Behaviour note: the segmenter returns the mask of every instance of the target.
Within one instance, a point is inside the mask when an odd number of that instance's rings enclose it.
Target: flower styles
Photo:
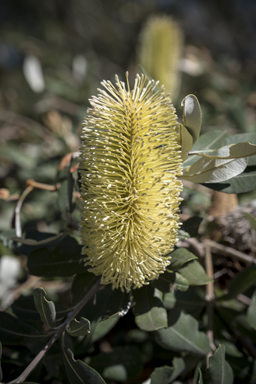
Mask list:
[[[169,254],[177,241],[177,231],[179,227],[178,209],[181,200],[179,196],[183,186],[177,178],[182,172],[177,118],[169,96],[165,94],[163,88],[158,90],[157,83],[143,75],[136,77],[133,91],[130,89],[127,72],[127,86],[116,77],[116,87],[109,81],[101,82],[105,90],[98,89],[99,95],[90,100],[91,107],[83,123],[80,167],[82,204],[81,209],[81,235],[84,246],[82,251],[86,256],[86,264],[91,266],[90,271],[97,275],[101,275],[102,284],[111,284],[115,287],[129,292],[132,287],[138,288],[159,276],[170,262]]]

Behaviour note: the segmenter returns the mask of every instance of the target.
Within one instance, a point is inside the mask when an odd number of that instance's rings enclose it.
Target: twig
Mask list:
[[[204,239],[204,243],[208,245],[211,249],[213,251],[221,251],[222,253],[231,257],[234,257],[241,261],[245,262],[246,263],[254,263],[256,262],[255,258],[254,258],[239,251],[230,247],[229,247],[219,244],[212,240],[207,240],[209,239],[205,240]]]
[[[27,188],[25,189],[21,195],[15,208],[14,218],[15,224],[16,235],[17,237],[21,237],[22,233],[21,227],[20,216],[20,211],[23,203],[28,194],[35,188],[31,186],[27,186]]]
[[[76,306],[74,310],[69,314],[67,318],[63,324],[57,328],[55,333],[45,346],[32,361],[28,366],[22,373],[18,378],[6,384],[15,384],[24,382],[24,381],[30,373],[44,356],[45,354],[51,347],[60,336],[64,333],[68,326],[71,320],[74,319],[84,306],[100,287],[100,278],[91,288],[83,298]]]
[[[213,300],[215,299],[214,290],[214,282],[212,281],[207,284],[206,289],[207,312],[208,322],[207,336],[209,340],[210,346],[212,351],[208,353],[206,358],[207,360],[207,369],[209,366],[209,358],[216,349],[216,347],[214,343],[213,326]],[[210,247],[208,244],[205,244],[205,261],[206,271],[209,277],[213,280],[213,270],[212,257]]]
[[[52,191],[56,191],[60,188],[60,184],[59,183],[55,185],[51,185],[38,182],[37,182],[32,179],[30,179],[26,181],[26,185],[35,188],[43,190]]]

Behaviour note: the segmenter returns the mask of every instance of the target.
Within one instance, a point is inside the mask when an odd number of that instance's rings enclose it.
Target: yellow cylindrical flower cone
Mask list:
[[[127,85],[116,78],[116,87],[109,81],[102,81],[103,90],[99,89],[99,95],[90,100],[91,106],[83,124],[80,167],[82,207],[81,222],[81,233],[83,244],[83,254],[87,255],[86,264],[91,266],[90,271],[97,275],[101,275],[102,284],[111,284],[115,287],[129,292],[132,287],[138,288],[162,274],[170,262],[170,257],[166,255],[172,251],[177,240],[177,233],[179,226],[179,218],[178,214],[182,184],[177,178],[182,172],[177,117],[169,95],[165,94],[163,88],[157,91],[157,83],[143,75],[136,77],[133,90],[130,90],[127,73]]]
[[[180,84],[181,74],[179,68],[179,64],[182,52],[183,44],[183,34],[181,29],[177,23],[169,16],[164,15],[162,16],[153,16],[149,18],[142,30],[139,41],[138,50],[138,62],[146,71],[148,75],[155,79],[160,81],[160,85],[164,84],[166,91],[170,93],[173,101],[178,95]]]

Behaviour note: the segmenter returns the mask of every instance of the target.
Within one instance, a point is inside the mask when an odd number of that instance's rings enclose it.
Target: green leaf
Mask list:
[[[227,294],[220,297],[219,300],[230,300],[236,298],[238,294],[242,293],[248,289],[250,287],[256,283],[256,264],[251,264],[239,272],[231,281],[228,292]]]
[[[67,235],[60,243],[56,244],[54,248],[50,248],[46,247],[38,249],[29,254],[27,266],[30,274],[38,276],[51,277],[59,276],[63,277],[67,276],[71,276],[77,273],[83,273],[85,269],[84,264],[84,257],[81,253],[82,246],[78,244],[78,242],[73,238]]]
[[[188,289],[188,281],[182,277],[182,276],[177,273],[173,273],[167,270],[162,274],[160,274],[158,279],[152,281],[152,285],[156,288],[162,292],[166,292],[165,293],[174,291],[177,287],[177,289],[186,290]]]
[[[221,345],[225,347],[225,351],[226,355],[237,357],[243,357],[243,353],[240,351],[239,350],[236,346],[231,340],[231,342],[224,339],[219,339],[215,337],[215,344],[218,345],[220,344]],[[225,333],[223,331],[223,328],[221,328],[220,331],[221,333]],[[216,323],[216,320],[215,321]],[[215,328],[215,325],[214,326]]]
[[[183,223],[182,227],[184,231],[188,232],[191,237],[196,237],[198,234],[199,227],[203,219],[203,218],[196,216],[195,216],[188,219]]]
[[[183,248],[178,248],[170,254],[169,253],[169,257],[171,255],[170,265],[168,266],[168,270],[173,271],[175,271],[179,269],[186,263],[197,258],[194,254],[188,251],[187,249]]]
[[[176,272],[175,275],[175,282],[173,288],[174,290],[177,289],[181,291],[187,291],[189,287],[189,283],[188,280],[179,273]]]
[[[196,260],[192,260],[185,265],[180,268],[179,270],[180,274],[188,280],[189,285],[203,285],[207,284],[213,280],[208,276],[203,268],[200,263]]]
[[[202,157],[196,163],[184,169],[182,178],[189,181],[197,183],[212,183],[221,182],[225,181],[242,173],[246,169],[247,165],[247,158],[229,159],[214,159]]]
[[[135,317],[135,321],[138,327],[143,330],[148,331],[153,331],[163,327],[167,327],[167,313],[160,299],[154,296],[154,288],[150,285],[137,289],[133,293],[135,304],[133,310]]]
[[[245,217],[249,220],[251,226],[251,230],[252,229],[256,230],[256,218],[251,214],[247,212],[245,212],[243,213]]]
[[[137,348],[128,346],[126,347],[117,347],[113,349],[113,351],[106,353],[101,353],[97,355],[92,357],[90,361],[90,366],[97,370],[105,379],[111,380],[119,382],[126,382],[137,376],[140,372],[142,368],[141,354]]]
[[[256,134],[254,133],[244,133],[242,134],[232,135],[224,139],[224,145],[235,144],[239,143],[248,142],[252,144],[256,144]],[[256,156],[251,156],[249,159],[248,166],[251,166],[256,165]]]
[[[202,184],[205,186],[211,189],[223,192],[225,193],[234,194],[244,193],[252,191],[256,189],[256,167],[251,167],[251,166],[246,168],[244,172],[232,178],[227,181],[219,183],[210,183]]]
[[[192,315],[195,318],[199,318],[206,305],[205,300],[200,297],[194,290],[189,289],[189,290],[185,292],[177,291],[174,293],[165,293],[163,297],[163,301],[164,307],[168,310],[181,310],[188,314]]]
[[[194,95],[190,94],[185,97],[182,101],[181,105],[183,106],[183,119],[184,125],[187,129],[193,139],[194,144],[197,140],[199,136],[201,128],[202,119],[202,115],[200,105],[197,98]]]
[[[171,310],[168,315],[168,328],[163,328],[156,331],[156,341],[164,348],[169,350],[173,350],[179,352],[186,352],[194,354],[203,356],[207,354],[210,350],[209,341],[205,333],[198,331],[198,323],[192,316],[181,313]]]
[[[255,290],[251,299],[251,303],[250,306],[247,311],[246,318],[247,321],[250,326],[255,330],[256,330],[256,290]]]
[[[197,155],[211,159],[235,159],[244,157],[248,157],[256,154],[256,145],[246,142],[248,143],[239,143],[231,145],[227,145],[222,147],[217,150],[208,150],[207,152],[201,151],[197,151],[193,154]]]
[[[115,326],[119,319],[120,318],[109,318],[109,319],[102,321],[93,321],[91,324],[91,332],[89,336],[90,336],[90,340],[92,344],[93,343],[105,336],[107,334],[108,334],[111,329]]]
[[[99,374],[94,369],[90,367],[80,360],[75,360],[73,354],[70,349],[66,348],[63,349],[63,354],[64,362],[68,378],[71,384],[105,384],[105,382]]]
[[[0,340],[4,343],[9,344],[20,345],[26,343],[36,342],[44,339],[48,335],[42,335],[34,328],[9,314],[4,312],[0,312]]]
[[[194,145],[192,149],[192,152],[199,150],[217,149],[222,146],[224,145],[224,139],[228,137],[228,133],[224,130],[213,130],[215,131],[210,131],[200,136],[197,141]],[[201,158],[200,157],[196,155],[189,155],[188,157],[183,164],[184,168],[190,165],[191,165]]]
[[[193,145],[193,138],[189,132],[188,131],[186,127],[185,127],[181,124],[179,124],[180,134],[180,139],[181,153],[181,157],[183,161],[188,157],[188,154],[191,149],[192,149]]]
[[[163,384],[167,384],[171,383],[184,371],[186,366],[183,358],[179,358],[175,357],[172,362],[173,366],[172,367],[166,366],[161,367],[154,370],[150,377],[151,379],[151,384],[159,384],[159,383]]]
[[[190,236],[189,233],[184,231],[180,229],[178,229],[178,239],[182,241],[187,239],[191,237]]]
[[[16,300],[15,300],[11,306],[12,311],[20,320],[31,323],[36,322],[41,322],[41,318],[36,308],[33,295],[26,295],[22,296],[22,295]],[[62,305],[56,305],[56,316],[57,318],[61,318],[70,312],[70,308],[65,308],[64,309]]]
[[[48,301],[46,298],[46,291],[42,288],[36,288],[33,292],[34,299],[36,308],[40,315],[41,319],[48,327],[53,328],[55,327],[56,316],[56,312],[54,303],[52,301]]]
[[[68,333],[72,336],[86,336],[89,332],[90,334],[90,324],[89,320],[88,320],[83,317],[81,317],[80,321],[78,321],[75,319],[71,320],[71,321],[68,328]]]
[[[225,347],[221,345],[220,345],[215,352],[212,357],[209,358],[209,368],[207,371],[207,384],[232,384],[233,382],[233,374],[232,370],[230,366],[225,360]]]

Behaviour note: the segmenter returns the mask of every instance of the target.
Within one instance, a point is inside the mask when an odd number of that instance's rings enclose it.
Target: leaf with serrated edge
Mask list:
[[[105,382],[99,374],[92,368],[80,360],[75,360],[73,354],[70,349],[64,347],[63,352],[64,358],[64,362],[68,378],[71,384],[106,384]]]
[[[191,316],[181,312],[179,315],[178,311],[170,311],[168,315],[168,327],[160,329],[156,331],[156,341],[164,348],[169,350],[173,350],[179,352],[186,352],[194,354],[203,356],[207,354],[210,350],[209,341],[205,333],[198,331],[198,322]]]
[[[207,371],[207,378],[208,378],[207,382],[210,384],[232,384],[233,382],[233,373],[231,368],[225,359],[225,347],[221,345],[220,345],[214,353],[209,359],[209,368]]]
[[[200,105],[197,98],[194,95],[190,94],[185,97],[182,101],[181,105],[183,106],[183,119],[184,125],[188,130],[188,131],[192,137],[194,143],[196,142],[199,136],[201,128],[202,116]]]
[[[167,327],[167,313],[160,299],[154,296],[154,288],[150,284],[139,289],[134,290],[133,294],[135,303],[133,310],[135,317],[135,321],[138,327],[143,330],[148,331],[153,331],[163,327]]]
[[[183,266],[179,269],[179,273],[188,280],[189,285],[203,285],[207,284],[213,280],[208,276],[203,268],[200,263],[196,260],[193,260]]]
[[[53,302],[46,299],[46,291],[42,288],[36,288],[33,292],[35,304],[36,308],[40,315],[41,319],[48,327],[53,328],[55,327],[56,313],[55,306]]]
[[[68,332],[71,336],[84,336],[90,333],[90,324],[89,320],[88,320],[83,317],[81,317],[80,321],[78,321],[75,319],[72,320],[69,325]]]

